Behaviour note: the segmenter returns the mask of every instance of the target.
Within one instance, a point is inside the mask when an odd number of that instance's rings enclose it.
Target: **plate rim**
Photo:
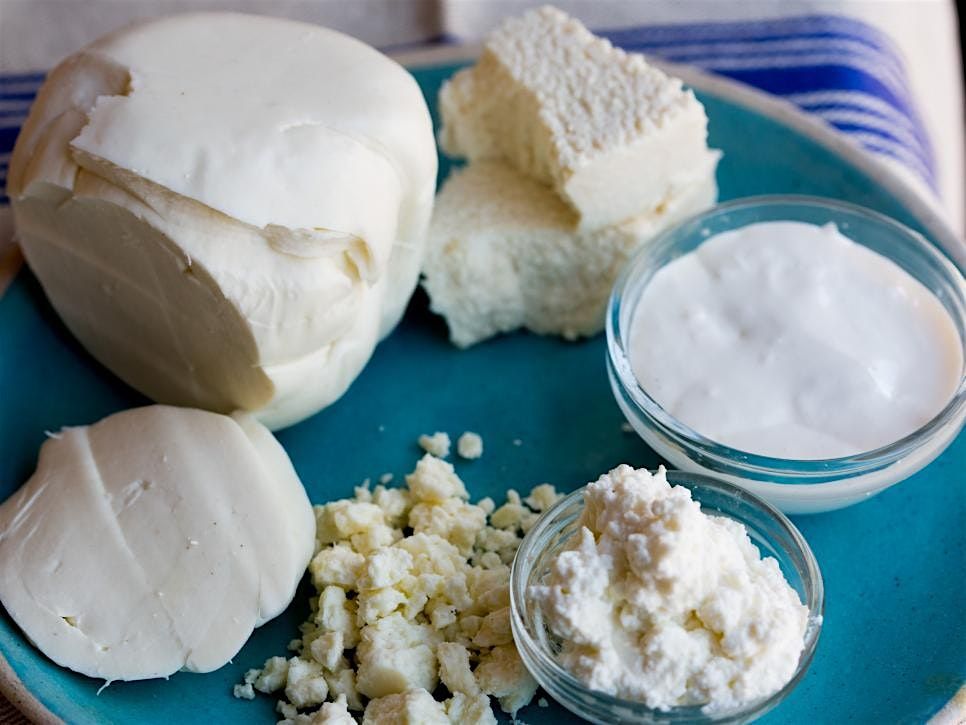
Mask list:
[[[706,72],[692,66],[650,59],[653,64],[680,78],[688,85],[759,113],[788,127],[822,146],[850,165],[862,172],[891,194],[920,222],[950,259],[962,270],[966,269],[966,239],[954,230],[944,216],[938,199],[926,195],[894,168],[872,154],[819,118],[809,115],[791,103],[736,80]],[[0,693],[24,716],[38,725],[54,725],[64,722],[27,688],[0,651]],[[482,46],[478,44],[463,45],[394,52],[388,55],[409,70],[427,70],[441,65],[472,61],[479,56]],[[23,262],[20,254],[9,277],[8,283],[15,279]],[[6,286],[0,278],[0,299],[4,294]],[[958,693],[944,706],[949,707],[957,701]]]

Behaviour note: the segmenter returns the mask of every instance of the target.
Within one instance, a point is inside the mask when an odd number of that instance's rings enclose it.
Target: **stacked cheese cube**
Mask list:
[[[545,7],[506,21],[488,40],[478,65],[457,73],[440,91],[441,145],[447,154],[469,158],[470,166],[452,175],[439,195],[431,228],[424,283],[435,310],[446,317],[454,344],[466,347],[497,333],[523,326],[540,333],[555,333],[571,339],[600,331],[610,286],[626,259],[643,243],[675,221],[712,205],[717,193],[714,176],[719,153],[707,148],[707,120],[702,106],[680,82],[647,64],[642,56],[618,50],[557,9]]]

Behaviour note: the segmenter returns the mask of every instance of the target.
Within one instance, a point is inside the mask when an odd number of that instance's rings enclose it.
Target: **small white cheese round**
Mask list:
[[[165,677],[180,670],[206,672],[219,668],[238,652],[253,630],[287,608],[314,549],[315,521],[309,500],[284,450],[265,427],[246,414],[229,417],[203,411],[156,405],[118,413],[90,426],[64,429],[41,446],[37,470],[30,480],[0,507],[0,601],[29,639],[56,663],[86,675],[111,681]]]
[[[364,366],[378,340],[396,325],[417,281],[434,194],[437,160],[430,116],[417,82],[402,67],[361,42],[325,28],[281,19],[230,13],[199,13],[158,19],[111,34],[63,61],[49,76],[38,96],[11,158],[8,188],[24,253],[59,315],[90,352],[128,383],[158,401],[224,412],[250,410],[273,429],[294,423],[337,399]]]

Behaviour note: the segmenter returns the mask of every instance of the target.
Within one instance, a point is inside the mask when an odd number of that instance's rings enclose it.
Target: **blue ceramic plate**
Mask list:
[[[482,434],[487,450],[482,460],[456,464],[475,498],[550,481],[567,492],[621,462],[654,468],[660,461],[637,437],[621,433],[622,418],[607,386],[603,336],[575,344],[524,334],[509,335],[461,352],[448,344],[444,323],[429,313],[424,295],[416,295],[402,325],[377,350],[369,365],[340,402],[279,435],[315,502],[347,496],[366,477],[408,472],[419,455],[414,440],[422,432],[475,430]],[[827,591],[826,622],[815,660],[803,682],[767,722],[920,722],[940,708],[966,678],[966,586],[966,505],[963,492],[966,440],[961,436],[940,459],[911,479],[858,506],[846,510],[796,519],[823,568]],[[870,206],[915,227],[959,257],[956,239],[897,181],[818,125],[746,89],[689,74],[710,116],[711,145],[725,151],[718,173],[722,199],[765,193],[802,193],[828,196]],[[7,497],[30,475],[45,430],[92,422],[110,413],[147,402],[89,357],[58,321],[31,275],[23,270],[0,301],[0,497]],[[233,662],[211,675],[179,674],[166,681],[115,684],[98,694],[100,683],[58,668],[35,650],[5,613],[0,615],[0,650],[9,665],[3,688],[35,717],[99,723],[272,722],[275,700],[235,701],[230,692],[245,670],[284,650],[308,610],[304,588],[287,613],[257,631]],[[414,71],[431,105],[453,66],[436,65]],[[539,708],[535,703],[518,714],[527,723],[556,723],[575,719],[560,707]]]

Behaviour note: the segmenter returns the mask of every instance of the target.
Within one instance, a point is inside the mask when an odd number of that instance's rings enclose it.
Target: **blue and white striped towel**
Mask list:
[[[844,16],[812,15],[764,21],[738,21],[626,28],[602,33],[618,46],[724,75],[785,99],[834,126],[869,151],[899,163],[935,192],[937,184],[934,156],[921,119],[914,106],[902,60],[891,39],[869,24]],[[0,75],[0,190],[5,186],[10,155],[16,135],[44,74],[38,73]],[[8,200],[0,193],[0,205]]]

